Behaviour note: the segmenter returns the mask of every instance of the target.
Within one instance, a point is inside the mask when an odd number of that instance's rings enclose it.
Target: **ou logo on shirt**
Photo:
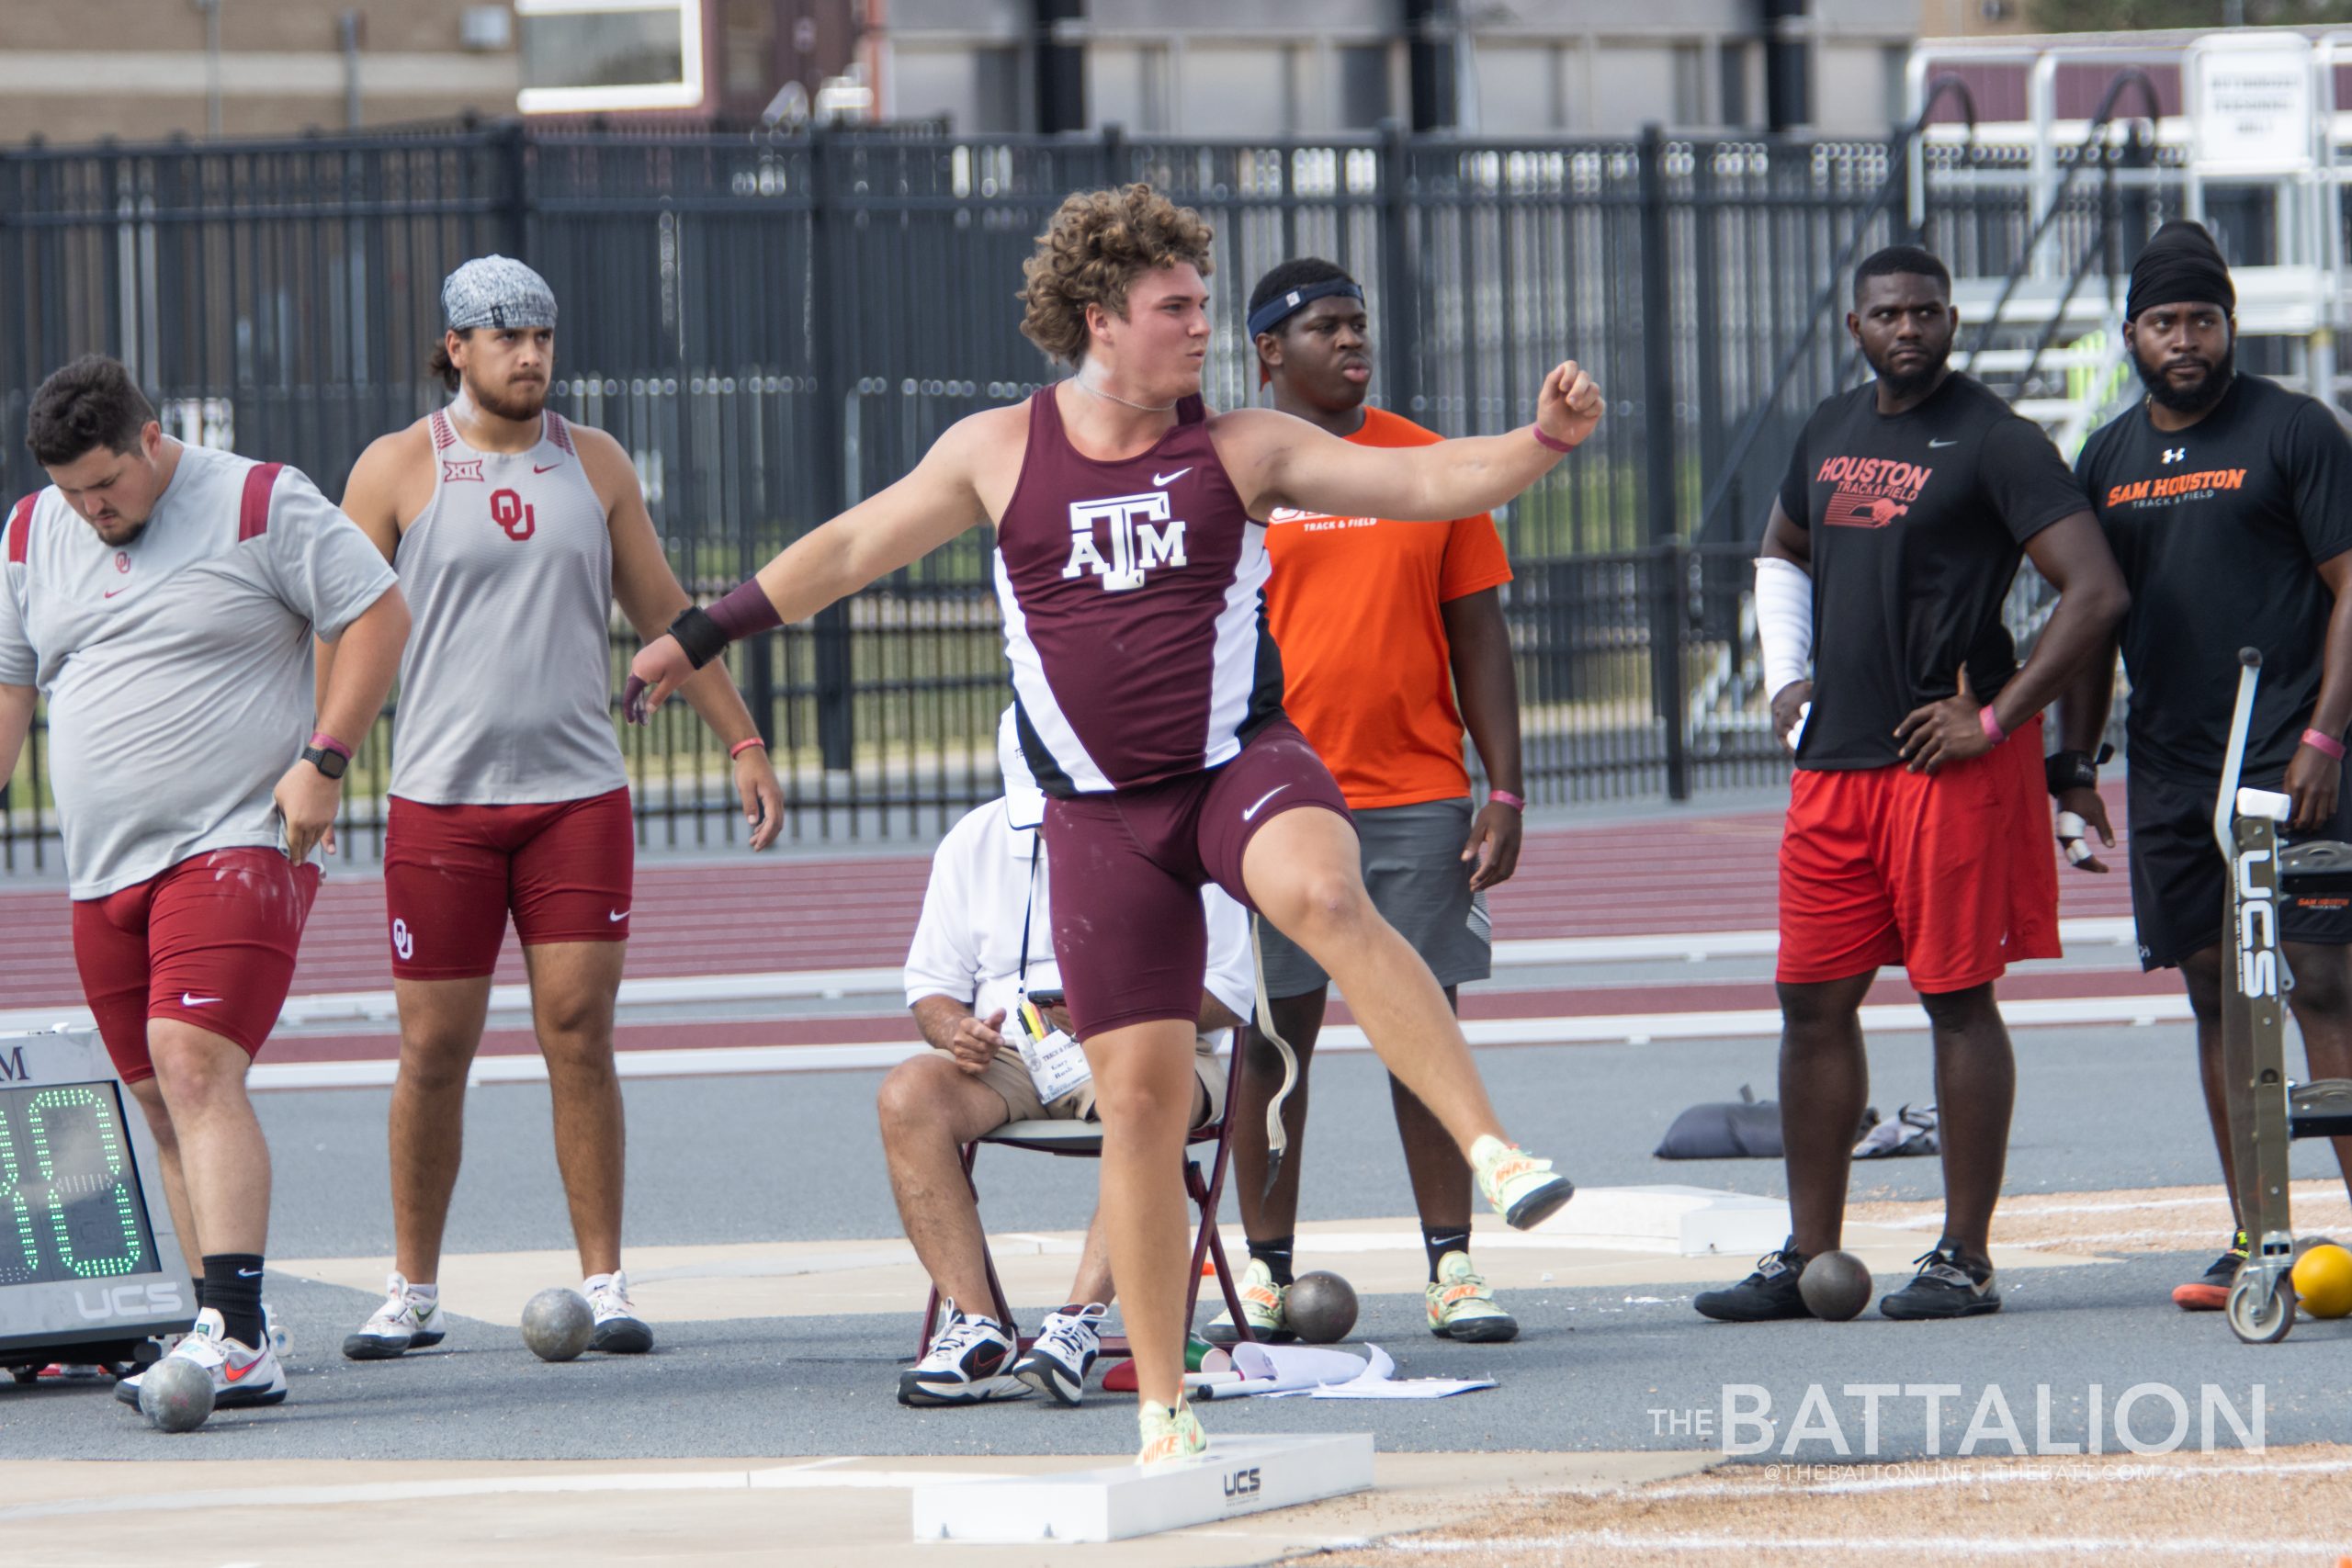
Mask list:
[[[535,509],[524,502],[516,491],[507,488],[493,491],[489,499],[492,522],[515,542],[526,541],[535,532]]]
[[[405,963],[413,958],[414,946],[413,934],[403,919],[392,919],[390,931],[393,948],[398,957]]]

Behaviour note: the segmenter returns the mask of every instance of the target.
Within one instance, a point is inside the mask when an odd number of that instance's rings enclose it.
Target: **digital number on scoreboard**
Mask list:
[[[189,1278],[162,1190],[160,1163],[142,1114],[120,1085],[95,1032],[63,1028],[50,1033],[0,1036],[0,1365],[17,1366],[18,1358],[77,1344],[119,1344],[186,1328],[194,1310]]]
[[[152,1271],[156,1253],[117,1084],[85,1082],[47,1087],[0,1089],[0,1287],[107,1279]]]

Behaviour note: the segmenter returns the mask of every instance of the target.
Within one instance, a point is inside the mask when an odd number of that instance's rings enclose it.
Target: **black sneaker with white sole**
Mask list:
[[[1108,1311],[1102,1303],[1089,1303],[1047,1314],[1031,1348],[1013,1365],[1011,1374],[1022,1383],[1046,1395],[1064,1406],[1077,1406],[1082,1400],[1088,1371],[1100,1353],[1101,1325]]]
[[[898,1402],[910,1406],[956,1405],[1025,1397],[1030,1387],[1009,1373],[1015,1348],[1003,1327],[989,1318],[960,1314],[951,1299],[943,1304],[944,1320],[922,1359],[900,1374]]]
[[[1997,1313],[2002,1302],[1996,1285],[1996,1273],[1989,1261],[1970,1261],[1947,1242],[1937,1247],[1915,1261],[1919,1266],[1912,1281],[1881,1300],[1880,1310],[1885,1317],[1897,1320],[1947,1319]]]
[[[1693,1300],[1694,1308],[1706,1317],[1727,1322],[1759,1322],[1808,1317],[1812,1315],[1800,1292],[1799,1282],[1807,1259],[1794,1248],[1792,1235],[1783,1248],[1759,1258],[1757,1269],[1739,1284],[1724,1289],[1699,1293]]]

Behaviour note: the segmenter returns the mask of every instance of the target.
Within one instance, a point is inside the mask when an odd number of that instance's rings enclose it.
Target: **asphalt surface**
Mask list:
[[[1357,1333],[1396,1355],[1401,1375],[1493,1374],[1501,1387],[1440,1402],[1373,1405],[1293,1399],[1213,1404],[1204,1414],[1215,1432],[1373,1430],[1386,1450],[1720,1448],[1727,1385],[1762,1387],[1783,1441],[1810,1384],[1820,1384],[1850,1454],[1864,1454],[1863,1404],[1846,1385],[1953,1385],[1932,1431],[1922,1395],[1883,1397],[1874,1452],[1882,1458],[1954,1451],[1993,1386],[2030,1444],[2044,1388],[2052,1441],[2086,1440],[2085,1404],[2097,1402],[2110,1450],[2117,1398],[2143,1382],[2179,1391],[2195,1444],[2203,1384],[2249,1421],[2259,1388],[2266,1442],[2344,1440],[2352,1426],[2352,1323],[2304,1323],[2278,1347],[2241,1347],[2216,1316],[2177,1314],[2165,1292],[2210,1253],[2008,1273],[2007,1312],[1964,1323],[1720,1325],[1695,1317],[1685,1287],[1511,1292],[1524,1334],[1510,1347],[1452,1346],[1427,1337],[1415,1295],[1367,1296]],[[226,1414],[182,1441],[154,1433],[101,1389],[0,1387],[0,1458],[526,1458],[1123,1451],[1133,1438],[1127,1401],[1100,1394],[1073,1413],[1033,1400],[975,1410],[909,1412],[893,1400],[909,1318],[850,1316],[660,1325],[656,1355],[543,1366],[507,1330],[457,1317],[445,1349],[390,1363],[345,1364],[334,1348],[375,1298],[277,1275],[268,1293],[291,1337],[294,1396],[276,1411]],[[629,1241],[636,1245],[895,1235],[871,1111],[876,1073],[631,1082]],[[1691,1101],[1771,1094],[1773,1046],[1748,1043],[1486,1050],[1479,1063],[1515,1131],[1588,1186],[1672,1182],[1778,1194],[1777,1161],[1660,1163],[1648,1153],[1674,1112]],[[2020,1090],[2008,1188],[2018,1193],[2210,1182],[2215,1174],[2182,1030],[2020,1031]],[[352,1256],[390,1250],[381,1091],[270,1093],[259,1101],[277,1160],[272,1250],[278,1256]],[[476,1089],[448,1246],[461,1251],[560,1247],[569,1234],[549,1147],[544,1088]],[[1303,1213],[1318,1220],[1394,1215],[1409,1208],[1377,1064],[1361,1054],[1318,1063]],[[1084,1222],[1093,1190],[1068,1163],[991,1150],[979,1172],[991,1228],[1074,1228]],[[1873,1043],[1873,1103],[1931,1100],[1925,1037],[1892,1035]],[[1856,1196],[1929,1197],[1938,1190],[1934,1160],[1862,1167]],[[2138,1437],[2159,1442],[2172,1424],[2164,1398],[2142,1396],[2131,1418]],[[1789,1458],[1840,1459],[1817,1419]],[[2297,1148],[2298,1176],[2332,1174],[2324,1146]]]

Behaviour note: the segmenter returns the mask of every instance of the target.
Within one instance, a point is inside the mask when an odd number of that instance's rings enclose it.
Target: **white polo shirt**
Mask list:
[[[981,1018],[1013,1008],[1021,992],[1024,913],[1028,937],[1028,989],[1056,988],[1061,983],[1052,950],[1047,872],[1038,831],[1012,827],[1005,798],[998,798],[970,811],[948,832],[936,850],[922,914],[903,973],[908,1005],[934,994],[967,1003]],[[1205,988],[1239,1019],[1250,1017],[1256,991],[1246,910],[1213,884],[1201,889],[1207,929]]]

